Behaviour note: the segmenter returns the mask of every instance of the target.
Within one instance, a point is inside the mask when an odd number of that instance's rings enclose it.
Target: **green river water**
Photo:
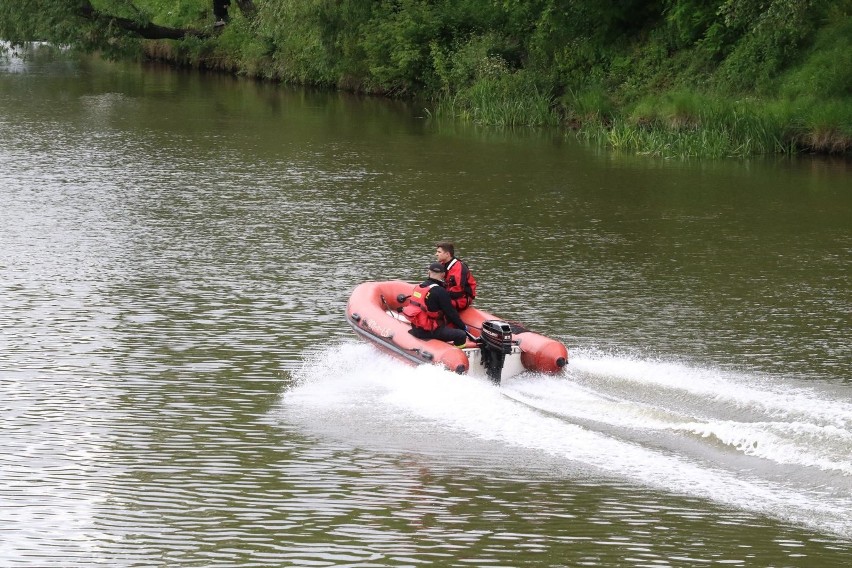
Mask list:
[[[684,162],[616,154],[580,144],[559,131],[489,129],[435,120],[421,105],[295,89],[151,66],[119,65],[39,53],[0,58],[0,567],[506,566],[675,566],[844,567],[852,564],[852,172],[850,163],[808,157]],[[437,240],[452,239],[480,281],[477,305],[567,343],[571,359],[563,376],[520,375],[497,386],[430,367],[408,368],[357,339],[344,320],[347,294],[362,280],[421,279]]]

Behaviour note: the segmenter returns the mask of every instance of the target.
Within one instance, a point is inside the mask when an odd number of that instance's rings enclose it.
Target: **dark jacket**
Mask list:
[[[439,311],[443,312],[448,322],[453,323],[458,329],[465,330],[465,325],[459,315],[457,310],[453,307],[450,295],[444,287],[444,283],[439,280],[429,278],[421,284],[422,288],[430,285],[436,283],[440,285],[433,287],[426,299],[426,306],[429,311]]]

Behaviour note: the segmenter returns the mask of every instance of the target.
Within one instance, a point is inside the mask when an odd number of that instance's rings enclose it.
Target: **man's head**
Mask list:
[[[444,241],[446,242],[440,242],[435,245],[436,249],[435,256],[438,261],[445,264],[449,262],[455,256],[454,251],[454,247],[453,243]]]
[[[443,265],[439,262],[432,262],[428,267],[429,278],[439,279],[443,279],[446,270]]]

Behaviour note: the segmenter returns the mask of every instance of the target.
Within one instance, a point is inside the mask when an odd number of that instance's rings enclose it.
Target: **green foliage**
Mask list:
[[[152,22],[162,26],[197,23],[197,19],[210,11],[209,3],[204,0],[83,0],[25,0],[0,2],[0,38],[16,43],[43,41],[88,52],[99,51],[102,55],[118,57],[134,56],[139,53],[140,35],[123,24],[120,19],[142,26]]]
[[[132,4],[150,20],[160,25],[179,28],[188,25],[192,25],[212,19],[212,5],[211,0],[133,0]]]
[[[0,37],[17,43],[36,39],[111,55],[129,55],[143,43],[139,36],[117,24],[116,16],[141,24],[208,30],[209,37],[144,43],[148,53],[180,62],[290,82],[436,99],[441,112],[484,124],[515,126],[563,123],[580,129],[581,136],[609,146],[662,155],[742,155],[798,149],[849,152],[852,125],[852,0],[623,0],[615,3],[596,0],[254,0],[256,11],[246,18],[232,1],[230,24],[213,33],[210,0],[91,0],[98,17],[85,17],[86,0],[0,0]]]
[[[665,4],[663,12],[665,16],[665,22],[671,47],[677,49],[691,46],[703,38],[708,30],[719,19],[718,12],[721,1],[691,0],[668,0]]]
[[[271,62],[272,46],[269,41],[255,33],[252,23],[237,12],[231,19],[229,24],[214,41],[210,39],[196,41],[197,64],[230,71],[240,74],[271,79],[275,78]]]
[[[363,34],[363,48],[371,84],[396,93],[412,93],[417,91],[420,86],[434,82],[430,76],[430,42],[440,33],[441,21],[434,6],[426,0],[386,0],[383,5],[386,17],[370,19],[361,29]]]
[[[852,108],[847,104],[825,105],[823,100],[766,103],[753,99],[732,100],[727,97],[715,97],[680,91],[661,98],[649,97],[636,105],[629,117],[616,119],[612,124],[586,123],[580,131],[580,138],[617,148],[664,157],[741,157],[779,153],[791,153],[802,150],[838,153],[848,152],[852,145],[852,125],[844,130],[839,124],[852,124]]]
[[[503,57],[496,55],[502,42],[493,32],[471,36],[465,41],[458,41],[451,46],[444,46],[438,40],[433,40],[430,44],[430,57],[435,76],[438,80],[438,89],[445,95],[452,95],[460,89],[468,87],[478,79],[492,74],[496,67],[501,73],[509,70],[508,64]]]
[[[638,125],[662,125],[671,130],[680,130],[701,127],[704,123],[708,109],[714,109],[714,113],[719,112],[718,101],[692,91],[681,90],[670,92],[661,97],[647,97],[638,103],[628,117],[629,121]]]
[[[320,18],[320,11],[325,3],[321,0],[315,2],[265,1],[259,2],[256,23],[257,34],[268,38],[273,49],[272,58],[275,74],[285,81],[305,82],[331,82],[332,76],[327,67],[328,63],[323,44],[322,28],[319,24]]]
[[[254,19],[255,33],[268,43],[275,75],[286,82],[328,86],[361,84],[367,74],[363,52],[359,44],[360,28],[370,19],[372,12],[372,3],[355,0],[342,0],[335,2],[328,0],[256,0],[257,12]]]
[[[73,44],[84,43],[89,30],[85,29],[85,21],[78,15],[81,2],[54,0],[28,0],[24,6],[12,1],[0,2],[0,38],[18,44],[33,41],[49,41],[56,44]]]
[[[800,46],[813,34],[819,19],[824,14],[827,0],[772,0],[768,3],[757,0],[727,0],[721,8],[727,27],[743,30],[743,34],[720,67],[718,74],[719,85],[724,88],[741,92],[753,91],[769,93],[775,86],[774,79],[795,57]]]
[[[598,86],[576,91],[572,90],[562,96],[560,102],[567,120],[572,124],[582,124],[587,122],[602,123],[608,123],[616,112],[616,108],[611,98],[603,88]]]
[[[525,71],[510,72],[503,61],[493,57],[486,69],[482,70],[478,79],[469,87],[444,100],[439,107],[439,112],[449,114],[478,124],[496,126],[556,126],[558,117],[551,106],[551,94],[539,88]]]
[[[817,33],[813,46],[804,53],[801,64],[791,69],[781,77],[780,93],[787,98],[806,97],[816,92],[825,97],[848,97],[852,95],[852,49],[850,49],[850,38],[852,38],[852,17],[833,19]]]

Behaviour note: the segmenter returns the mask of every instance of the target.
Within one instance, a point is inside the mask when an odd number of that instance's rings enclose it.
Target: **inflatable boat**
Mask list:
[[[411,326],[402,311],[415,284],[402,281],[363,282],[353,290],[347,305],[347,320],[357,334],[391,355],[411,364],[439,364],[456,373],[487,377],[498,385],[503,378],[509,378],[526,371],[555,374],[563,370],[568,361],[567,348],[560,342],[531,331],[518,324],[504,321],[493,315],[472,306],[460,312],[460,316],[467,326],[470,338],[463,348],[438,340],[420,340],[408,333]]]

